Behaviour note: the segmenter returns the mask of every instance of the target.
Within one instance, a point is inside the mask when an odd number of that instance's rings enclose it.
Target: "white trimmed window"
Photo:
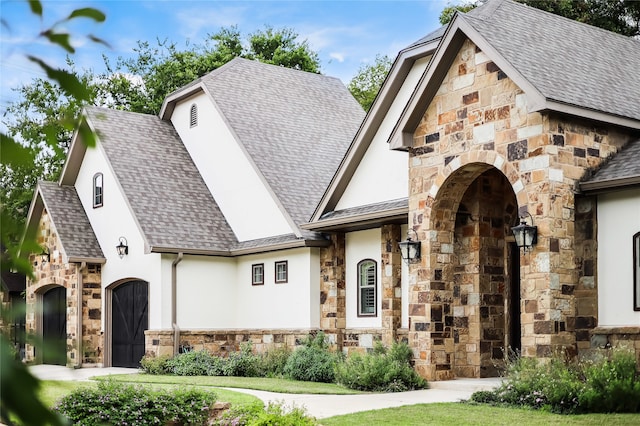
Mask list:
[[[634,235],[633,240],[633,248],[634,250],[633,254],[634,280],[633,282],[634,286],[634,311],[640,311],[640,231]]]
[[[190,127],[196,127],[198,123],[198,115],[197,106],[195,103],[191,105],[190,110]]]
[[[366,259],[358,263],[358,316],[377,316],[377,264],[374,260]]]
[[[96,173],[93,178],[93,207],[95,208],[103,206],[103,173]]]
[[[260,264],[253,264],[252,267],[252,285],[264,285],[264,264],[262,263]]]
[[[275,262],[275,283],[287,283],[288,281],[288,261],[277,261],[279,262]]]

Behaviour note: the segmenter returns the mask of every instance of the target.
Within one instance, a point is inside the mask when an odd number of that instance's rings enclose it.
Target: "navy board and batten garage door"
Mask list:
[[[66,365],[67,345],[66,296],[66,288],[62,287],[54,287],[43,294],[42,329],[43,346],[42,360],[43,364]]]
[[[112,292],[112,367],[129,367],[136,368],[140,366],[139,362],[145,353],[145,340],[144,333],[148,326],[148,283],[144,281],[131,281],[116,287]]]

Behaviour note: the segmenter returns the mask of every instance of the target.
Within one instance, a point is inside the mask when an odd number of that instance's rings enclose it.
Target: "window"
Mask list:
[[[634,278],[633,284],[634,284],[634,311],[640,311],[640,231],[634,235],[633,240],[634,252],[633,256]]]
[[[377,263],[369,258],[358,263],[358,316],[377,316]]]
[[[93,178],[93,207],[95,208],[103,206],[103,173],[96,173]]]
[[[198,122],[197,106],[195,103],[191,105],[190,112],[190,127],[194,127],[197,126]]]
[[[252,285],[264,285],[264,264],[253,264],[252,267]]]
[[[279,262],[275,262],[275,282],[278,283],[287,283],[288,281],[288,261],[277,261]]]

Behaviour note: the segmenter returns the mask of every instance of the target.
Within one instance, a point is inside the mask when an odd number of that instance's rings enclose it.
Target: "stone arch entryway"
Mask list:
[[[104,364],[116,367],[127,367],[134,368],[139,367],[139,362],[145,353],[145,332],[148,328],[148,310],[149,298],[148,294],[149,288],[148,282],[134,279],[128,279],[113,284],[107,288],[107,309],[108,317],[107,321],[108,327],[107,333],[108,343],[106,347],[110,348]]]
[[[67,361],[67,290],[64,286],[45,286],[39,294],[39,298],[41,303],[41,336],[43,341],[41,357],[36,354],[43,364],[66,365]]]
[[[431,307],[431,340],[433,348],[442,348],[435,355],[442,369],[450,369],[449,375],[457,377],[489,377],[498,375],[507,348],[519,350],[520,328],[519,254],[513,246],[510,228],[518,222],[518,203],[512,184],[501,171],[486,163],[472,163],[461,167],[449,175],[439,189],[432,205],[429,227],[431,234],[429,249],[430,262],[434,277],[431,283],[432,296]]]

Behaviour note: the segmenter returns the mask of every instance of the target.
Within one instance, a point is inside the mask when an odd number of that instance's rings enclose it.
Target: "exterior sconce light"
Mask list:
[[[44,263],[50,262],[50,253],[47,247],[44,247],[42,253],[40,254],[41,258],[41,262]]]
[[[407,238],[405,241],[399,242],[399,245],[402,259],[408,264],[412,263],[416,263],[420,260],[421,252],[421,242],[417,238],[417,233],[413,229],[409,228]],[[415,233],[416,240],[414,241],[409,234],[411,232]]]
[[[119,239],[119,243],[116,247],[117,253],[121,260],[125,255],[128,255],[128,243],[125,237],[120,237]]]
[[[512,227],[512,231],[514,235],[516,243],[519,248],[523,248],[525,252],[532,249],[532,248],[537,242],[537,227],[533,225],[533,219],[529,212],[525,213],[530,217],[531,225],[527,225],[526,220],[526,216],[520,216],[521,222],[518,226]]]

